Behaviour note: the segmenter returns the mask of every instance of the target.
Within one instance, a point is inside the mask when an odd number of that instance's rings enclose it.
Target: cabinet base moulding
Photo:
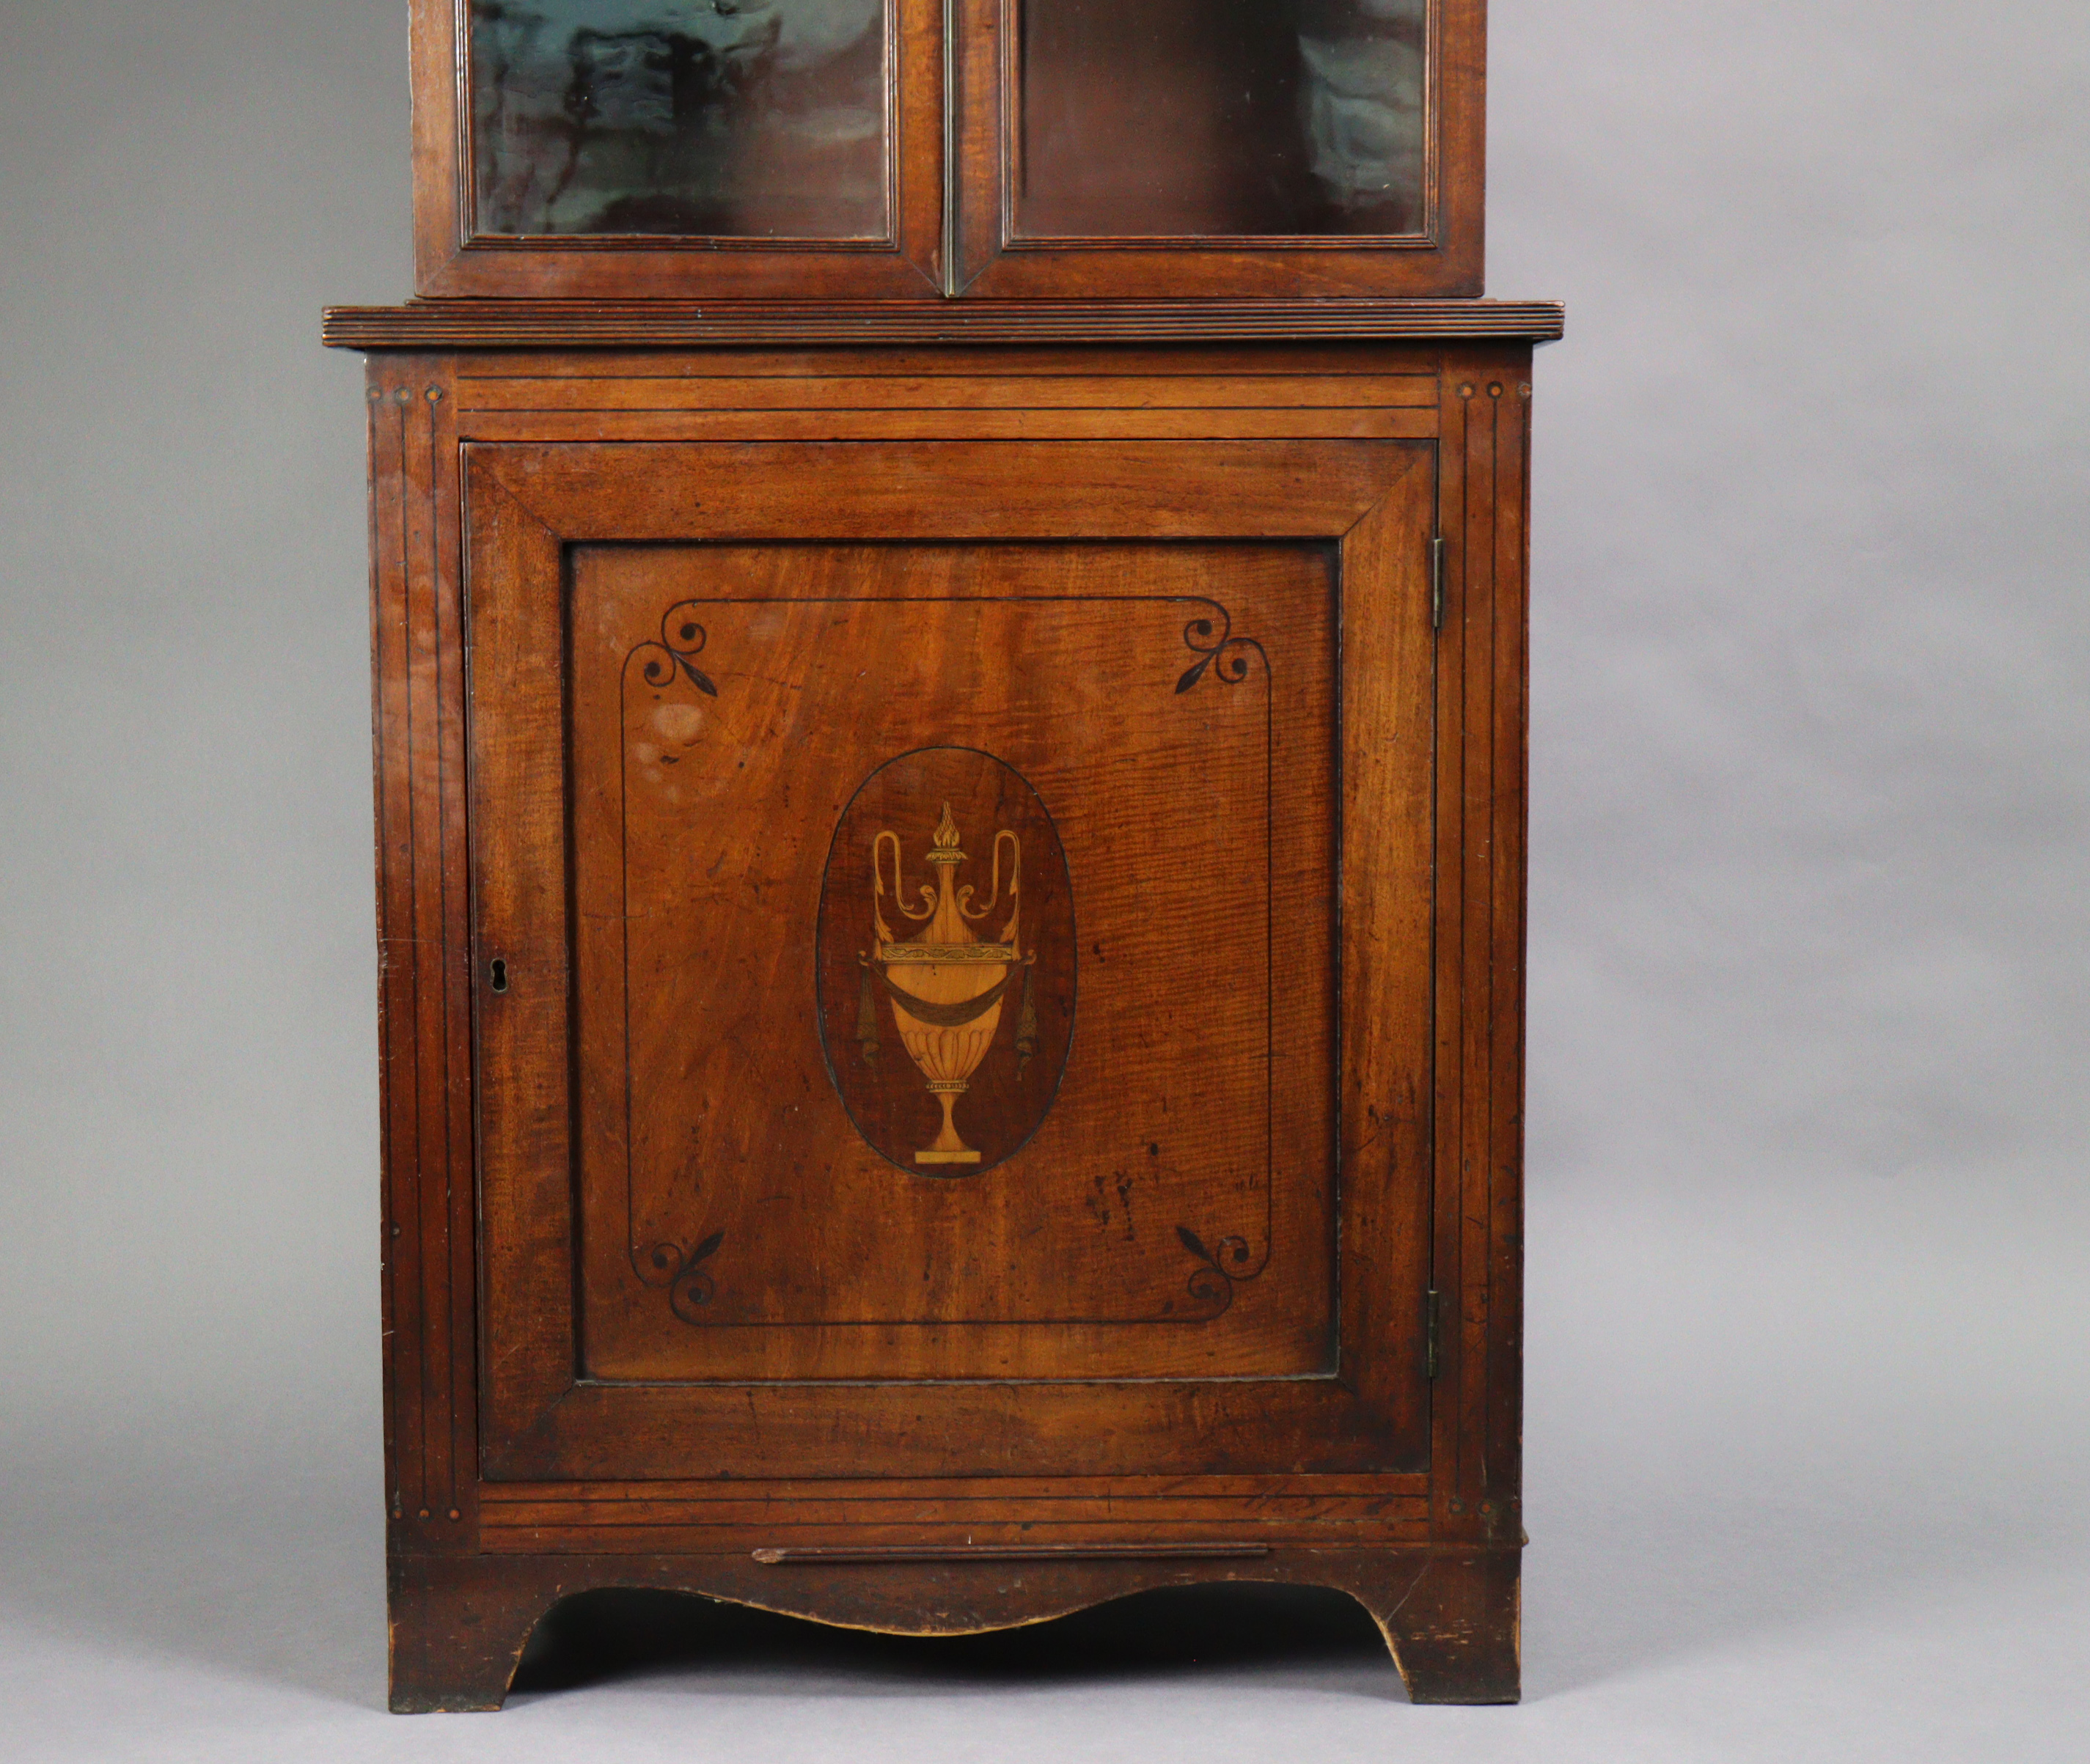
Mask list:
[[[1515,1547],[1420,1547],[1356,1552],[1238,1546],[1187,1552],[1159,1545],[1146,1553],[1128,1547],[1054,1555],[996,1551],[914,1560],[787,1551],[661,1556],[395,1556],[390,1562],[390,1706],[397,1712],[490,1710],[501,1707],[534,1628],[561,1599],[601,1588],[637,1588],[685,1593],[842,1627],[894,1634],[952,1637],[1040,1622],[1141,1591],[1239,1582],[1326,1587],[1352,1596],[1376,1622],[1413,1703],[1467,1705],[1515,1703],[1519,1697],[1520,1552]]]

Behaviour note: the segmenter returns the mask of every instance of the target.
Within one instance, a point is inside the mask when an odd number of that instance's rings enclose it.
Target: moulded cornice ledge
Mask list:
[[[329,307],[322,315],[325,345],[359,350],[543,350],[860,345],[1441,341],[1515,339],[1543,344],[1563,336],[1565,310],[1559,303],[1457,299],[1328,298],[1301,300],[717,302],[417,298],[395,307]]]

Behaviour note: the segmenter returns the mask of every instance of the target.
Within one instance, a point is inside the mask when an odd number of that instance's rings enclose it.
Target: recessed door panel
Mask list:
[[[603,1379],[1294,1376],[1330,1370],[1335,1343],[1333,552],[1312,543],[582,547],[573,561],[574,864],[586,1369]]]

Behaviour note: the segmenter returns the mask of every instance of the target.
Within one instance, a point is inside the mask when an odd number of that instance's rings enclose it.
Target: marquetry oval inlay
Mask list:
[[[917,749],[882,764],[861,785],[839,820],[825,871],[818,929],[818,1011],[828,1069],[851,1120],[870,1145],[902,1170],[931,1177],[961,1177],[991,1170],[1022,1148],[1049,1111],[1069,1054],[1075,1002],[1077,954],[1071,884],[1063,848],[1044,803],[1021,774],[991,754],[965,748]]]

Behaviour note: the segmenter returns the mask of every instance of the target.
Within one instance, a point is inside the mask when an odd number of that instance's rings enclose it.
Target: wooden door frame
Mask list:
[[[944,224],[944,16],[942,0],[892,0],[886,72],[892,157],[888,168],[888,234],[882,239],[839,241],[590,234],[505,236],[475,232],[467,0],[412,0],[411,43],[415,291],[422,298],[507,296],[556,299],[706,296],[710,298],[918,299],[942,291]]]
[[[1430,0],[1426,122],[1425,216],[1418,233],[1391,239],[1336,235],[1309,238],[1023,238],[1015,229],[1014,185],[1017,161],[1018,0],[951,0],[951,291],[978,299],[1011,299],[1475,296],[1483,286],[1486,122],[1486,0]]]
[[[495,1479],[690,1475],[690,1441],[739,1475],[793,1464],[806,1474],[860,1473],[870,1457],[891,1476],[988,1474],[1018,1439],[1030,1474],[1241,1473],[1267,1469],[1414,1472],[1425,1459],[1429,1411],[1422,1360],[1427,1245],[1430,651],[1427,535],[1433,450],[1420,441],[1286,440],[469,446],[464,464],[469,668],[479,683],[471,732],[475,970],[504,961],[506,989],[479,994],[477,1045],[482,1275],[482,1440],[485,1473]],[[564,679],[546,660],[563,653],[566,547],[589,541],[1284,539],[1335,546],[1341,633],[1340,1225],[1340,1356],[1329,1374],[1270,1379],[609,1385],[582,1376],[572,1278],[577,1230],[570,1182]],[[901,1390],[913,1421],[904,1438],[879,1425]],[[957,1458],[957,1440],[986,1455]]]

